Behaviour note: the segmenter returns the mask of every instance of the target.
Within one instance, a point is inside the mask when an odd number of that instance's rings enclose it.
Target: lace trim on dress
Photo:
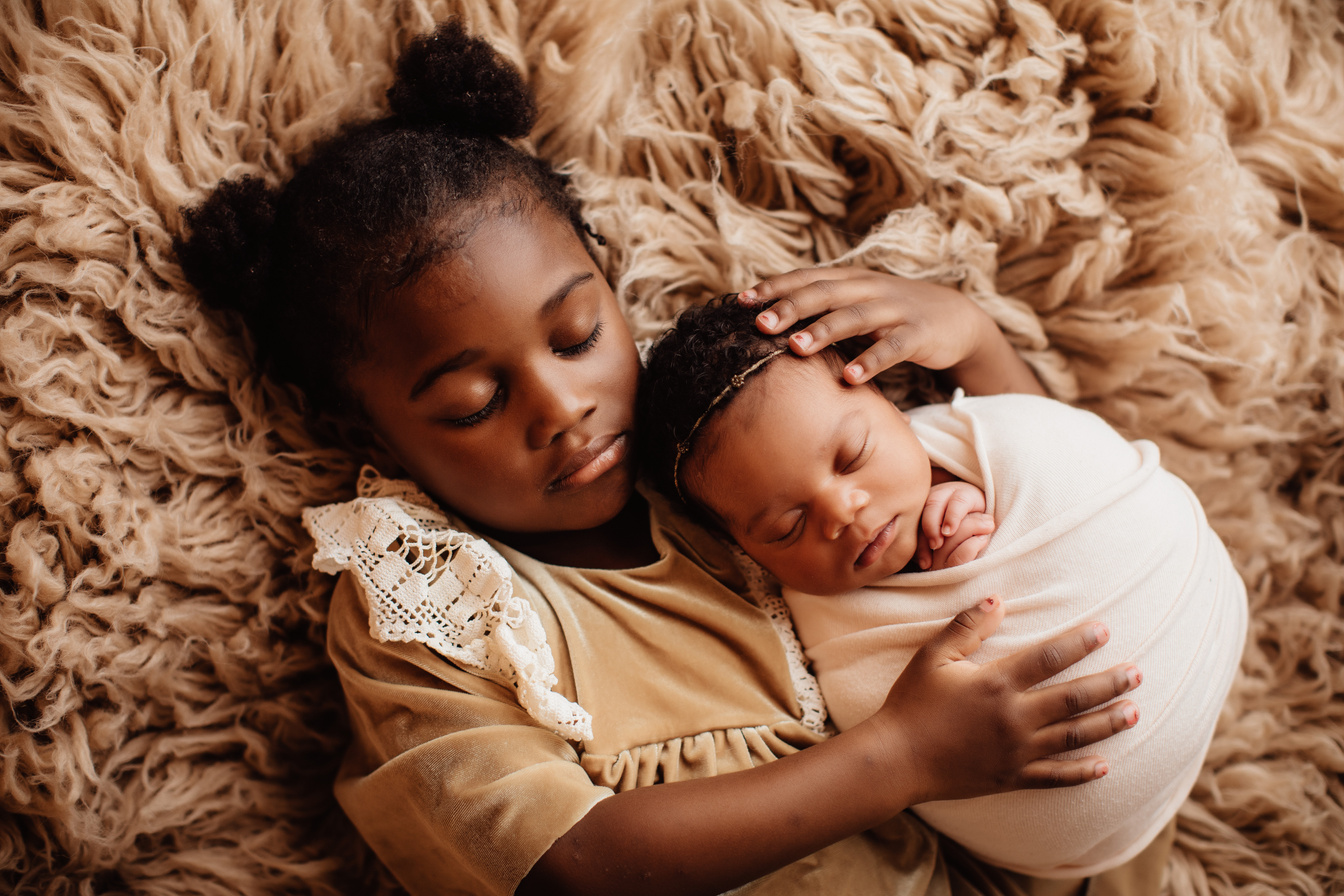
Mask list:
[[[592,717],[580,706],[555,692],[555,662],[540,618],[526,597],[514,593],[511,567],[485,540],[453,527],[448,517],[410,481],[384,478],[368,465],[361,470],[355,500],[303,510],[302,521],[317,545],[314,568],[333,575],[348,570],[357,578],[369,600],[369,633],[382,642],[421,642],[446,658],[516,691],[520,704],[534,720],[572,742],[592,739]]]
[[[803,649],[793,626],[791,614],[778,586],[764,569],[735,544],[733,550],[736,562],[746,581],[749,600],[766,612],[784,649],[797,701],[801,711],[800,724],[817,733],[824,733],[826,729],[827,712],[818,682],[807,666]]]

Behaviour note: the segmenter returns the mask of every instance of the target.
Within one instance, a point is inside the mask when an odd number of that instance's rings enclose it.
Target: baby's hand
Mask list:
[[[988,514],[985,495],[980,489],[964,481],[956,480],[932,485],[921,518],[921,528],[915,558],[920,570],[943,569],[965,564],[978,557],[987,545],[995,527],[993,517]]]

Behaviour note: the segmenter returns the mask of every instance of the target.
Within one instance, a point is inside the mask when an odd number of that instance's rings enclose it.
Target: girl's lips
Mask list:
[[[611,436],[604,436],[595,439],[571,457],[547,487],[547,492],[564,492],[581,488],[593,482],[620,464],[628,455],[628,438],[624,433]]]
[[[873,539],[863,550],[855,562],[854,567],[859,570],[869,567],[880,558],[894,537],[898,515],[890,520],[877,534]]]

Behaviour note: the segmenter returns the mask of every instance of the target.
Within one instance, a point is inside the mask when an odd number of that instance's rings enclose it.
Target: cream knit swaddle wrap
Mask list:
[[[1101,754],[1111,762],[1106,778],[1074,788],[1012,792],[981,798],[923,804],[914,809],[928,823],[994,864],[1043,877],[1086,876],[1119,864],[1138,853],[1175,813],[1193,785],[1241,656],[1248,621],[1245,587],[1189,487],[1160,467],[1157,447],[1148,441],[1127,442],[1097,416],[1046,398],[1011,395],[955,400],[912,411],[912,426],[935,464],[983,489],[998,527],[980,558],[954,569],[894,575],[874,586],[837,596],[819,597],[784,591],[835,724],[842,730],[872,715],[916,650],[959,612],[995,592],[1004,598],[1008,612],[1000,628],[971,659],[981,663],[1015,652],[1088,620],[1103,620],[1111,630],[1110,642],[1059,677],[1070,678],[1133,660],[1145,676],[1133,698],[1141,708],[1138,726],[1076,755]]]

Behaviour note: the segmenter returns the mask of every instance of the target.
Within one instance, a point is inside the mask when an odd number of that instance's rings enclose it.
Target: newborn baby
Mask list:
[[[1245,587],[1189,487],[1160,467],[1157,447],[1148,441],[1128,442],[1097,416],[1046,398],[1024,394],[963,398],[902,413],[872,385],[853,386],[842,380],[843,358],[833,350],[802,359],[785,350],[784,338],[759,335],[748,312],[726,301],[687,311],[651,352],[642,388],[640,446],[654,482],[727,534],[779,581],[835,724],[843,730],[875,712],[915,651],[960,611],[993,593],[1003,597],[1007,612],[1000,628],[970,659],[983,664],[1092,619],[1104,620],[1112,633],[1108,644],[1060,677],[1073,678],[1131,660],[1144,671],[1138,724],[1103,743],[1110,774],[1082,787],[1014,792],[967,800],[927,803],[914,809],[925,821],[993,864],[1041,877],[1082,877],[1121,864],[1141,851],[1168,823],[1192,788],[1241,657],[1247,622]]]

